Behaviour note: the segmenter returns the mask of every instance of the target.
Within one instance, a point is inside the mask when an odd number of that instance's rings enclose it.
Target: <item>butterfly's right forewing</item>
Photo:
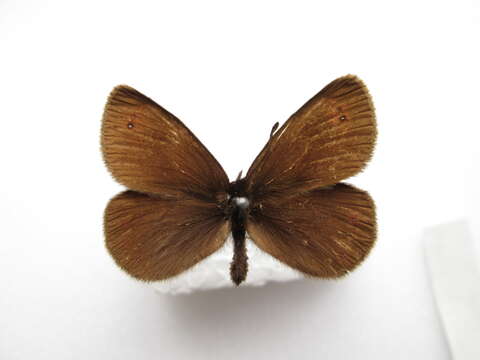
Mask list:
[[[262,151],[257,157],[246,175],[247,190],[258,198],[279,192],[283,197],[290,192],[302,192],[337,183],[361,171],[372,155],[376,139],[376,124],[373,103],[366,87],[361,80],[354,76],[348,75],[335,80],[329,84],[291,116],[280,129],[276,131]]]

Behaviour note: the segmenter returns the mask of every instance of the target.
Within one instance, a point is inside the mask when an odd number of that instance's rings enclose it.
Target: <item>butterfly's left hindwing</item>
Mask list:
[[[191,267],[220,248],[224,243],[230,230],[230,226],[224,215],[215,205],[196,200],[167,200],[131,191],[127,191],[118,195],[110,201],[105,211],[105,222],[104,227],[107,238],[107,247],[117,264],[135,278],[147,281],[161,280],[177,275]]]

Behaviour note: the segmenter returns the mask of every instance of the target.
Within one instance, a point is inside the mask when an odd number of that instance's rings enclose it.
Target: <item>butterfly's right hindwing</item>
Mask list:
[[[270,198],[262,202],[262,207],[254,210],[247,223],[247,231],[258,247],[289,266],[302,272],[307,275],[325,278],[334,278],[343,276],[360,264],[370,251],[375,241],[376,235],[376,220],[374,203],[368,193],[346,184],[341,183],[331,187],[315,190],[282,200]]]

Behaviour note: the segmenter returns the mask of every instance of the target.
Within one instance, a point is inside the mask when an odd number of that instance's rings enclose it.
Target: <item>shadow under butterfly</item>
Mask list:
[[[129,189],[115,196],[106,207],[104,225],[107,248],[117,264],[133,277],[145,281],[159,281],[179,275],[221,248],[231,233],[233,237],[234,253],[230,268],[231,279],[237,286],[247,278],[248,266],[245,240],[247,233],[258,248],[290,267],[308,276],[323,278],[338,278],[353,270],[368,254],[376,240],[376,223],[374,202],[367,192],[339,182],[360,172],[372,156],[376,138],[376,126],[373,103],[366,87],[356,76],[346,75],[330,83],[296,112],[278,129],[278,122],[273,128],[268,142],[252,164],[246,175],[231,182],[215,158],[180,120],[150,99],[128,86],[117,86],[110,95],[104,111],[101,136],[102,153],[107,167],[115,179]]]

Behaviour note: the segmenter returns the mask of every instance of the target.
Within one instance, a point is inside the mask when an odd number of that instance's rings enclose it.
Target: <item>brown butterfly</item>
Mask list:
[[[277,131],[278,123],[273,127],[269,140],[244,177],[231,182],[218,162],[187,127],[173,115],[150,99],[128,86],[117,86],[110,94],[103,117],[101,144],[106,166],[117,181],[130,189],[119,194],[110,201],[105,211],[104,228],[107,248],[118,265],[133,277],[146,281],[157,281],[178,275],[221,248],[231,232],[234,242],[234,253],[230,271],[232,281],[238,285],[245,280],[248,268],[245,240],[247,234],[258,247],[283,263],[307,275],[322,278],[337,278],[354,269],[367,255],[375,242],[376,226],[374,202],[367,192],[339,182],[360,172],[372,156],[376,138],[376,124],[372,100],[363,82],[355,76],[349,75],[334,80],[297,111]]]

